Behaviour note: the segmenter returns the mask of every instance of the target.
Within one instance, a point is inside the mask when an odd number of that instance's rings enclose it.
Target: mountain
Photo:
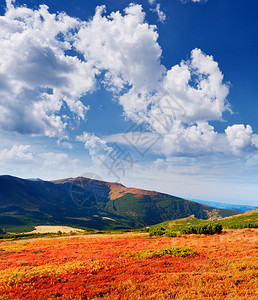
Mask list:
[[[246,212],[258,209],[258,206],[245,205],[233,204],[217,202],[206,201],[197,199],[191,199],[192,201],[203,204],[217,208],[226,209],[237,210],[242,212]]]
[[[137,228],[156,224],[168,220],[187,217],[194,214],[196,218],[207,219],[211,218],[215,219],[221,217],[234,215],[240,212],[230,210],[218,209],[191,201],[161,193],[132,188],[128,188],[118,183],[112,183],[80,177],[64,179],[52,181],[33,181],[5,175],[0,177],[0,228],[13,232],[30,231],[34,225],[63,225],[83,227],[99,229]]]

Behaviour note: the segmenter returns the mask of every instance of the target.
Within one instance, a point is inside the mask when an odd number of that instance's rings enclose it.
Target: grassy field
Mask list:
[[[244,299],[248,300],[257,299],[257,265],[258,261],[257,245],[258,229],[253,229],[226,230],[221,235],[183,235],[172,238],[164,237],[149,237],[147,233],[128,233],[117,235],[89,235],[15,241],[0,241],[0,299],[10,300],[17,299],[135,299],[218,299]]]

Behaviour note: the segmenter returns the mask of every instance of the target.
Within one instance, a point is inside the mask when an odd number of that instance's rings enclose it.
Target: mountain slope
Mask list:
[[[175,219],[181,217],[186,217],[190,215],[195,214],[197,218],[207,219],[212,218],[218,218],[236,214],[237,212],[221,209],[215,209],[206,205],[199,204],[194,202],[177,197],[153,191],[149,191],[133,188],[128,188],[118,183],[110,183],[102,181],[88,179],[81,177],[73,178],[55,181],[53,182],[56,184],[63,187],[67,192],[69,191],[74,200],[81,206],[89,206],[94,205],[105,211],[119,216],[124,217],[133,222],[133,226],[139,227],[144,226],[147,224],[154,224],[162,220]]]
[[[219,220],[214,221],[215,223],[219,222],[223,227],[224,228],[234,229],[241,228],[258,228],[258,210],[255,210],[251,211],[232,216],[223,218]],[[173,220],[166,221],[155,225],[151,226],[152,229],[159,228],[164,228],[169,230],[178,231],[182,229],[183,227],[191,225],[198,225],[207,223],[209,221],[205,220],[199,219],[193,215],[186,218],[184,218]]]
[[[111,227],[109,219],[104,219],[103,217],[113,218],[113,214],[106,214],[93,205],[87,207],[83,207],[76,204],[70,193],[61,186],[52,182],[42,181],[36,181],[26,180],[10,176],[0,176],[0,227],[15,231],[32,230],[34,225],[64,225],[89,227],[90,228],[105,229]],[[118,217],[116,223],[117,227],[124,227],[125,220],[119,221],[123,218]]]
[[[81,177],[58,180],[50,182],[44,181],[34,181],[22,179],[10,176],[0,176],[0,227],[10,231],[20,231],[36,225],[66,225],[100,229],[131,228],[142,227],[173,219],[187,217],[193,214],[198,218],[207,219],[233,215],[237,213],[236,211],[217,209],[208,206],[161,193],[131,188],[127,188],[121,184],[94,180]]]

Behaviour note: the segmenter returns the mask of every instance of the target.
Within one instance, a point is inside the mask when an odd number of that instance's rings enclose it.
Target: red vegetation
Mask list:
[[[109,195],[110,200],[114,200],[123,196],[129,193],[135,194],[137,197],[141,197],[145,195],[152,196],[154,196],[158,194],[158,193],[154,191],[150,191],[134,188],[128,188],[119,183],[106,182],[104,181],[94,179],[90,179],[82,177],[79,177],[75,178],[70,178],[51,181],[56,184],[61,184],[70,183],[76,186],[77,185],[83,188],[90,182],[95,183],[93,184],[97,187],[103,187],[101,188],[107,187],[109,190],[108,197]]]
[[[258,298],[256,290],[257,284],[257,230],[232,230],[221,235],[209,236],[183,236],[175,238],[150,238],[144,234],[129,234],[113,236],[88,236],[48,239],[39,239],[20,241],[0,242],[0,299],[127,299],[244,299],[249,300]],[[168,255],[142,258],[137,255],[140,251],[161,249],[175,246],[191,248],[198,253],[182,258]]]
[[[123,196],[129,193],[131,193],[137,196],[137,197],[141,197],[145,195],[150,196],[156,196],[158,193],[154,191],[150,191],[134,188],[128,188],[121,185],[109,184],[110,190],[109,196],[111,200],[114,200]]]

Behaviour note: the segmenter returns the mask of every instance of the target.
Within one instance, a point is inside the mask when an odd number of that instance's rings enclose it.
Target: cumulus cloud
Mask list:
[[[66,129],[73,118],[84,119],[89,107],[82,101],[82,97],[95,90],[100,83],[113,94],[114,99],[123,107],[124,116],[138,124],[144,124],[149,134],[160,134],[164,138],[155,148],[156,153],[168,155],[201,155],[214,152],[227,153],[231,151],[236,155],[247,149],[258,149],[258,139],[249,126],[239,125],[229,126],[224,133],[218,133],[208,122],[216,120],[222,121],[224,112],[231,111],[227,98],[229,91],[228,84],[224,82],[224,76],[213,57],[204,53],[199,49],[192,50],[190,58],[182,61],[168,70],[161,63],[162,50],[158,42],[157,27],[148,23],[141,5],[131,4],[122,12],[118,11],[107,15],[104,6],[98,6],[92,19],[84,21],[69,17],[66,13],[50,14],[47,6],[43,5],[34,10],[26,7],[17,7],[9,0],[6,12],[0,19],[0,129],[25,134],[42,134],[61,138],[66,136]],[[77,141],[83,142],[93,158],[108,150],[107,142],[94,135],[86,132],[81,136],[77,137]],[[149,0],[150,4],[156,6],[161,13],[159,4],[155,1]],[[71,149],[70,143],[59,143]]]
[[[0,128],[9,131],[14,131],[24,134],[44,134],[48,136],[62,136],[67,126],[67,117],[60,111],[66,106],[78,118],[83,119],[88,108],[79,99],[96,88],[96,77],[102,73],[104,77],[103,83],[106,88],[117,94],[122,93],[121,104],[126,106],[126,99],[132,95],[142,95],[137,104],[145,110],[148,104],[148,96],[152,93],[165,70],[160,63],[161,49],[157,42],[158,35],[155,27],[147,24],[141,5],[131,5],[124,10],[124,15],[119,12],[114,12],[108,17],[103,15],[105,10],[104,6],[97,7],[95,15],[91,21],[85,22],[70,17],[64,13],[50,14],[47,6],[41,5],[39,9],[33,10],[26,7],[17,7],[8,0],[6,14],[0,17],[0,40],[1,44],[0,57],[0,76],[1,80],[0,101]],[[84,59],[80,59],[78,52],[83,54]]]
[[[179,106],[184,108],[184,117],[180,111],[178,117],[184,122],[192,122],[212,120],[221,118],[222,114],[228,107],[225,101],[228,91],[227,86],[222,83],[223,76],[213,58],[204,54],[198,49],[193,50],[189,61],[183,61],[168,71],[160,64],[161,49],[157,41],[158,35],[155,26],[148,25],[141,5],[131,5],[124,10],[124,14],[116,11],[105,17],[105,6],[97,7],[95,16],[88,22],[84,22],[71,18],[64,13],[53,15],[48,12],[48,8],[43,5],[37,10],[32,10],[25,7],[13,7],[9,1],[7,13],[1,18],[3,47],[2,48],[2,66],[0,72],[0,76],[8,79],[2,81],[2,98],[0,120],[0,125],[3,129],[15,131],[22,133],[43,133],[49,136],[61,135],[67,125],[67,118],[59,113],[65,102],[69,109],[82,119],[87,109],[80,101],[80,97],[95,88],[95,75],[103,74],[103,83],[105,87],[113,92],[124,109],[124,114],[135,121],[141,117],[145,117],[149,107],[153,107],[150,114],[154,114],[165,91],[177,101]],[[84,61],[65,53],[72,48],[83,54]],[[156,129],[155,118],[149,118],[148,122]]]
[[[7,163],[16,163],[14,164],[21,163],[26,163],[34,161],[34,156],[32,152],[31,153],[31,149],[30,145],[15,145],[11,148],[5,148],[1,150],[0,151],[0,164]]]
[[[253,133],[253,131],[250,125],[236,124],[232,126],[228,126],[224,133],[218,133],[208,122],[202,121],[192,125],[186,124],[176,119],[170,126],[170,131],[163,134],[159,134],[157,140],[157,131],[153,130],[152,132],[133,132],[133,135],[138,137],[141,140],[134,143],[126,138],[124,134],[117,134],[105,137],[105,140],[109,142],[116,142],[125,145],[139,147],[143,153],[144,151],[144,144],[146,148],[146,141],[156,141],[147,151],[160,155],[164,155],[168,158],[175,157],[196,157],[218,155],[235,156],[250,160],[252,156],[255,156],[258,151],[258,135]]]
[[[175,122],[172,129],[170,133],[169,133],[164,136],[163,143],[158,145],[158,152],[161,152],[168,156],[173,155],[196,156],[210,153],[215,151],[215,146],[218,139],[217,134],[214,130],[214,127],[210,125],[206,122],[201,122],[191,126],[185,126],[180,122]]]
[[[230,106],[226,98],[229,91],[228,85],[223,82],[223,75],[219,68],[218,63],[214,61],[213,57],[205,54],[199,49],[194,49],[189,60],[184,61],[168,70],[155,80],[155,89],[145,89],[136,85],[123,94],[119,98],[119,102],[123,106],[125,115],[137,123],[145,123],[147,130],[163,135],[165,144],[161,147],[163,153],[165,148],[169,148],[167,145],[171,144],[170,153],[174,152],[179,153],[180,151],[175,149],[176,144],[178,149],[182,146],[181,151],[182,155],[186,149],[189,148],[188,154],[195,148],[194,154],[198,152],[198,144],[200,147],[199,152],[206,151],[208,154],[214,148],[210,148],[211,142],[203,144],[203,139],[208,140],[213,137],[213,141],[217,134],[208,122],[212,120],[222,120],[223,113],[230,110]],[[199,141],[193,144],[193,139],[201,137]]]
[[[63,13],[55,14],[49,14],[47,6],[41,5],[36,11],[25,7],[15,7],[12,1],[7,1],[7,9],[5,15],[0,17],[0,76],[1,80],[0,95],[0,128],[7,131],[13,131],[25,134],[44,134],[48,136],[63,136],[66,124],[60,112],[65,103],[71,112],[79,118],[83,118],[88,108],[80,101],[80,97],[94,88],[94,76],[96,72],[90,64],[80,60],[75,56],[70,56],[66,54],[72,47],[71,33],[79,26],[79,21]]]
[[[233,154],[245,158],[251,153],[257,152],[258,148],[257,139],[257,135],[254,134],[250,125],[237,124],[232,126],[228,126],[224,133],[219,133],[215,131],[214,127],[208,124],[208,122],[200,122],[195,125],[189,126],[184,126],[181,122],[176,122],[173,127],[170,133],[164,136],[163,142],[156,151],[163,153],[169,157],[172,155],[193,157],[207,155],[222,155],[229,155]]]
[[[107,142],[104,140],[96,136],[94,135],[96,134],[92,134],[85,132],[80,136],[78,136],[77,135],[76,140],[84,143],[85,150],[86,149],[88,149],[90,155],[94,162],[100,163],[101,161],[105,155],[106,152],[107,154],[110,150],[110,147],[107,146]]]
[[[176,119],[188,124],[211,121],[212,120],[222,120],[223,112],[230,111],[230,107],[226,99],[230,88],[223,81],[223,75],[218,66],[218,63],[214,61],[213,57],[205,54],[199,49],[194,49],[191,53],[191,58],[187,61],[183,61],[179,64],[172,67],[167,73],[163,80],[161,91],[156,96],[156,101],[152,104],[149,121],[154,128],[162,133],[160,126],[161,119],[165,117],[172,123]],[[159,118],[152,117],[161,113]]]
[[[223,113],[230,110],[230,106],[226,99],[229,91],[228,85],[223,82],[223,75],[219,68],[218,63],[214,61],[213,57],[205,54],[199,49],[194,49],[191,53],[190,59],[172,67],[164,76],[151,100],[151,103],[143,115],[140,110],[136,111],[139,107],[132,105],[135,109],[134,114],[136,122],[140,120],[144,122],[149,130],[162,136],[162,141],[156,144],[153,150],[166,155],[183,155],[190,156],[202,155],[217,152],[228,152],[229,145],[223,134],[218,134],[215,130],[213,126],[209,125],[209,121],[214,120],[222,120]],[[130,97],[130,101],[135,101],[134,97]],[[124,107],[126,112],[127,107]]]
[[[146,111],[147,107],[150,102],[151,96],[166,69],[160,63],[161,49],[157,41],[158,36],[155,26],[148,25],[145,21],[145,14],[142,9],[142,5],[134,5],[132,4],[124,10],[124,16],[119,12],[113,12],[108,17],[104,16],[105,6],[98,7],[92,21],[82,26],[78,33],[78,38],[75,47],[82,52],[86,60],[90,61],[100,70],[105,73],[103,82],[107,89],[118,95],[120,104],[124,107],[125,113],[128,117],[133,117],[136,105],[138,110]]]
[[[239,155],[237,154],[241,154],[244,150],[251,150],[251,148],[258,148],[258,143],[257,135],[253,134],[253,131],[251,126],[250,125],[236,124],[232,126],[228,126],[226,130],[225,129],[226,136],[232,148],[233,153]]]
[[[137,123],[144,123],[151,134],[161,134],[164,139],[153,148],[156,153],[168,155],[182,155],[192,156],[208,154],[215,152],[230,153],[232,146],[224,134],[218,134],[213,126],[209,125],[209,121],[216,120],[222,121],[224,111],[231,111],[227,98],[229,91],[228,84],[224,82],[224,77],[217,63],[211,55],[207,55],[199,49],[192,50],[190,58],[182,61],[167,71],[160,63],[161,49],[157,42],[158,35],[154,26],[148,25],[145,21],[145,15],[140,5],[131,5],[125,9],[123,16],[120,12],[112,13],[109,17],[104,16],[105,7],[98,7],[94,18],[79,30],[78,37],[75,47],[82,52],[85,58],[93,62],[104,74],[104,84],[116,95],[119,102],[123,107],[125,116]],[[85,133],[85,146],[91,150],[92,155],[98,153],[96,145],[103,149],[107,146],[96,137]],[[106,139],[110,141],[115,141],[114,136]],[[121,136],[116,136],[121,144]]]
[[[189,157],[196,157],[218,152],[229,152],[229,146],[227,142],[225,145],[225,137],[214,130],[214,127],[205,122],[201,122],[191,126],[187,126],[179,121],[175,121],[170,129],[169,133],[157,135],[156,131],[150,132],[134,132],[133,135],[138,137],[140,141],[135,138],[134,142],[130,141],[122,134],[113,135],[105,138],[108,142],[116,142],[130,146],[138,147],[143,153],[146,146],[147,141],[153,142],[148,151],[157,154],[161,154],[167,157],[178,157],[182,156]]]

